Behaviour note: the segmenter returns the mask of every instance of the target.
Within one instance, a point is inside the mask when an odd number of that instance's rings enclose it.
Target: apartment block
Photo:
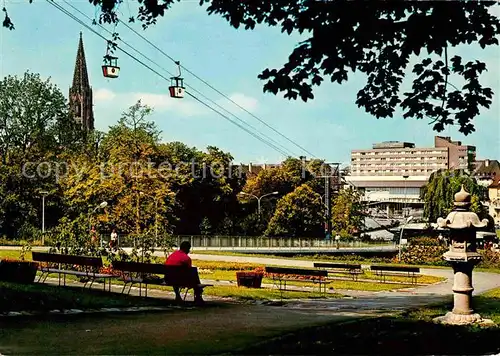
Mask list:
[[[413,142],[389,141],[373,144],[371,149],[365,149],[351,150],[351,175],[347,178],[350,184],[364,192],[365,201],[384,202],[394,202],[414,204],[421,204],[420,195],[421,189],[426,183],[431,173],[441,169],[461,169],[472,171],[476,155],[476,150],[474,146],[464,145],[459,141],[452,141],[450,137],[435,136],[434,147],[416,147]]]

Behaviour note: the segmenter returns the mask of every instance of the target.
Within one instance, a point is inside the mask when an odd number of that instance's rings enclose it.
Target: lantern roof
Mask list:
[[[454,204],[455,208],[451,211],[445,219],[441,218],[438,218],[437,223],[439,227],[454,229],[467,229],[474,228],[478,229],[487,227],[488,223],[487,219],[480,220],[476,213],[469,211],[471,203],[471,196],[465,189],[462,184],[460,191],[456,193],[454,197],[455,199]]]

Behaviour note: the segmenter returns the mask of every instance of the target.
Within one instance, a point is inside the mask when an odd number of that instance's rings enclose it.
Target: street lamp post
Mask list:
[[[44,245],[45,227],[45,198],[49,193],[46,191],[41,191],[40,193],[42,196],[42,245]]]
[[[398,260],[401,261],[401,247],[402,241],[403,231],[406,226],[413,218],[413,216],[409,216],[406,220],[404,224],[401,229],[400,234],[398,250]]]
[[[253,197],[257,199],[258,205],[258,212],[259,220],[261,217],[261,199],[268,196],[280,194],[276,191],[271,193],[265,194],[259,197],[255,195],[248,193],[244,192],[240,192],[240,194],[241,194]]]
[[[409,177],[409,175],[405,174],[404,176],[403,174],[404,184],[404,194],[403,211],[403,217],[405,217],[406,202],[407,196],[407,180]]]
[[[91,213],[90,212],[88,217],[89,223],[89,231],[91,231],[92,227],[92,222],[91,220],[92,216],[96,210],[105,208],[108,204],[106,201],[103,201],[97,206],[93,209]],[[100,237],[100,244],[102,248],[102,240]]]
[[[157,240],[158,234],[158,227],[157,223],[158,211],[158,196],[153,196],[148,194],[141,191],[140,190],[140,195],[145,195],[151,198],[153,198],[155,206],[155,224],[154,222],[155,228],[155,237]]]

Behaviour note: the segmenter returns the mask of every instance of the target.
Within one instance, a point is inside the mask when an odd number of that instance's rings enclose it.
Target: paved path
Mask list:
[[[205,251],[222,251],[238,253],[258,254],[269,255],[274,255],[278,254],[283,255],[296,255],[300,254],[307,255],[323,254],[336,255],[354,254],[363,255],[393,255],[398,252],[398,248],[393,244],[388,245],[382,245],[359,247],[348,247],[346,246],[338,248],[334,247],[256,247],[196,247],[192,250]]]

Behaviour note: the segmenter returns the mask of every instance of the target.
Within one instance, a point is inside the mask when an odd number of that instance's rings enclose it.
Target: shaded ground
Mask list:
[[[444,326],[422,321],[416,321],[393,318],[380,318],[380,319],[330,325],[302,330],[258,345],[236,350],[231,353],[237,355],[270,355],[274,354],[295,355],[330,355],[334,354],[349,355],[477,355],[494,354],[500,352],[500,329],[477,330],[471,328]]]
[[[174,310],[167,312],[131,314],[109,314],[105,316],[81,315],[39,318],[8,318],[0,319],[0,354],[77,354],[81,355],[96,354],[200,354],[204,355],[232,351],[238,348],[260,342],[291,330],[333,321],[338,322],[350,319],[349,317],[327,313],[285,309],[277,307],[250,305],[223,305],[214,302],[211,306],[186,310]]]
[[[12,283],[0,282],[0,312],[21,311],[48,311],[56,309],[85,309],[131,307],[150,306],[168,306],[172,304],[173,299],[145,298],[141,298],[137,296],[132,296],[106,292],[100,289],[84,290],[80,287],[58,287],[46,284],[27,284],[27,285]]]

